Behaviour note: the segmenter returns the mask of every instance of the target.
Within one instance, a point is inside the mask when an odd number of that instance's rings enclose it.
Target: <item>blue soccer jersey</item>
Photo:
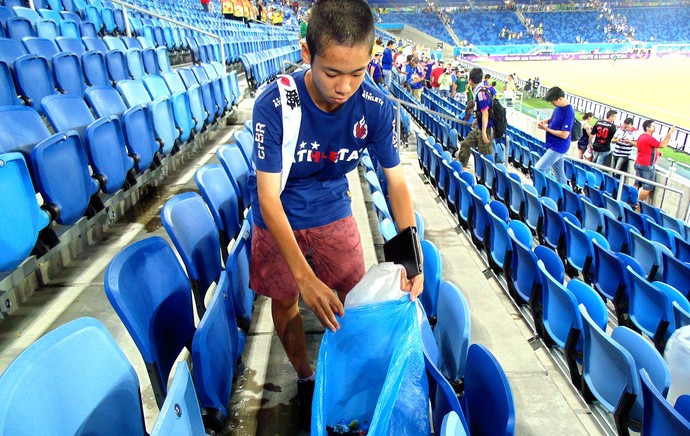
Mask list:
[[[281,200],[292,229],[299,230],[322,226],[351,215],[351,202],[346,174],[357,167],[362,153],[365,149],[385,168],[392,168],[400,163],[394,127],[394,112],[392,103],[374,84],[364,81],[356,93],[335,112],[326,112],[317,107],[308,94],[304,79],[305,70],[293,74],[301,102],[302,119],[294,159],[285,188],[281,195]],[[279,90],[274,82],[257,99],[253,110],[254,144],[252,160],[257,170],[272,173],[280,173],[282,166],[282,114]],[[255,174],[249,180],[255,224],[267,228],[261,216]]]

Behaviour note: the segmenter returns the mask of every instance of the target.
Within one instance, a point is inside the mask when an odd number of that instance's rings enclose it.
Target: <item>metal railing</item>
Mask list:
[[[220,53],[222,64],[225,66],[226,61],[224,43],[225,42],[221,36],[211,33],[178,21],[151,11],[141,7],[130,4],[121,0],[112,0],[112,2],[121,6],[125,22],[126,32],[127,37],[131,37],[131,27],[128,15],[128,9],[144,13],[157,18],[174,24],[180,27],[189,29],[210,37],[219,41],[220,49]]]

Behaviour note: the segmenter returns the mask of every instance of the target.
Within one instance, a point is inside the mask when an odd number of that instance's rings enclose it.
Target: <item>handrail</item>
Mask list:
[[[606,172],[621,175],[621,180],[618,189],[616,199],[620,201],[622,197],[622,192],[626,176],[627,177],[653,185],[653,186],[662,188],[666,191],[670,191],[678,194],[680,198],[679,199],[676,217],[680,217],[682,210],[682,201],[684,197],[684,192],[680,190],[655,181],[651,181],[647,179],[619,170],[606,166],[587,161],[566,155],[565,158],[571,161],[585,164]]]
[[[126,35],[131,38],[131,28],[127,12],[127,8],[150,15],[159,19],[165,20],[178,26],[192,30],[218,40],[220,44],[220,53],[222,65],[225,66],[226,62],[224,43],[225,42],[222,37],[217,35],[200,29],[151,11],[131,4],[121,0],[110,0],[114,3],[119,4],[122,8],[126,29]]]

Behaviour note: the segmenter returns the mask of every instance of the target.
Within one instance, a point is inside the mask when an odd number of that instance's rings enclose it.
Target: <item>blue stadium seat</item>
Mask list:
[[[238,196],[242,201],[240,210],[242,211],[250,205],[250,195],[248,183],[250,172],[243,158],[240,148],[236,145],[228,144],[218,148],[216,155],[225,169],[231,180]]]
[[[222,270],[219,232],[205,203],[200,194],[189,192],[171,198],[166,203],[161,211],[161,220],[184,264],[192,284],[192,288],[198,313],[203,315],[205,310],[204,299],[206,293],[213,282],[217,282]]]
[[[37,189],[43,196],[45,202],[52,206],[51,214],[59,224],[71,225],[77,222],[89,209],[92,196],[98,192],[99,185],[97,181],[92,178],[89,172],[88,162],[79,135],[73,131],[69,131],[56,134],[36,145],[32,151],[32,159],[33,173]]]
[[[35,24],[36,33],[38,37],[45,38],[53,40],[60,35],[59,28],[57,23],[51,19],[47,19],[41,18]]]
[[[49,60],[55,55],[60,52],[59,48],[53,40],[45,38],[39,37],[24,37],[22,42],[29,54],[33,54],[44,57]]]
[[[492,268],[496,274],[504,271],[506,262],[510,262],[513,250],[511,241],[508,232],[508,209],[503,203],[493,200],[490,204],[484,206],[489,220],[489,245],[487,252]]]
[[[675,435],[690,434],[690,416],[685,416],[676,409],[668,402],[663,394],[655,386],[646,370],[640,370],[641,385],[644,407],[644,416],[642,422],[642,433],[646,435],[661,434]]]
[[[141,54],[141,50],[134,48],[135,49],[130,49],[125,53],[127,61],[127,65],[130,77],[135,80],[140,80],[144,77],[145,73],[142,55]]]
[[[50,222],[50,217],[48,213],[39,208],[29,170],[21,153],[12,152],[0,154],[0,204],[0,208],[4,211],[0,218],[0,246],[4,247],[0,255],[0,272],[10,272],[28,257],[37,241],[39,233],[42,229],[46,228]]]
[[[93,37],[83,36],[82,38],[82,42],[86,48],[87,51],[95,50],[100,52],[104,57],[108,50],[108,49],[104,43],[101,39],[97,37]]]
[[[108,117],[113,115],[121,118],[127,147],[130,155],[134,160],[138,172],[143,172],[150,167],[156,159],[156,154],[160,148],[154,137],[153,130],[153,123],[147,106],[143,105],[127,109],[119,93],[112,87],[106,86],[104,87],[91,87],[86,90],[86,99],[98,117]]]
[[[233,132],[232,136],[234,141],[238,146],[248,167],[252,169],[252,156],[254,145],[254,135],[245,129],[240,129]],[[384,193],[383,189],[379,189]]]
[[[117,83],[117,88],[130,108],[136,106],[143,105],[147,105],[151,114],[156,138],[161,144],[161,152],[165,155],[169,155],[173,150],[176,147],[180,132],[176,128],[171,102],[165,97],[159,98],[152,100],[142,81],[136,80],[125,80]]]
[[[77,55],[82,56],[86,51],[86,50],[80,39],[64,36],[56,38],[56,42],[62,51],[73,53]]]
[[[24,55],[15,60],[14,67],[17,88],[22,98],[27,105],[36,109],[39,113],[44,114],[44,110],[41,104],[41,100],[45,97],[57,93],[48,62],[45,58],[34,55]]]
[[[52,58],[53,72],[56,86],[59,92],[76,95],[83,98],[86,85],[80,60],[78,56],[72,53],[63,52],[56,55]]]
[[[249,285],[249,268],[251,244],[251,236],[253,224],[250,219],[245,219],[230,251],[226,263],[226,270],[231,282],[232,302],[238,326],[245,332],[249,331],[253,308],[253,304],[256,296]]]
[[[598,400],[602,406],[614,416],[618,434],[629,434],[627,429],[630,412],[634,405],[636,398],[640,393],[638,377],[635,362],[628,351],[609,336],[592,319],[583,305],[579,307],[583,324],[584,342],[583,365],[583,389],[587,402]],[[626,329],[620,326],[615,329]]]
[[[137,39],[132,37],[123,36],[120,38],[125,45],[127,49],[137,48],[138,49],[142,49],[141,45]]]
[[[628,272],[630,305],[629,312],[630,319],[634,325],[654,342],[658,349],[662,350],[670,334],[669,330],[670,324],[673,319],[672,305],[668,294],[658,286],[648,281],[642,276],[636,273],[631,267],[627,267]]]
[[[197,85],[200,87],[201,94],[207,115],[206,123],[210,124],[215,120],[218,109],[216,106],[211,83],[207,81],[202,83],[199,82],[191,69],[184,67],[186,68],[179,68],[177,72],[187,89],[191,88],[192,86]]]
[[[672,286],[685,296],[690,300],[690,273],[690,264],[683,262],[664,250],[662,253],[662,261],[663,271],[661,281]]]
[[[59,24],[59,28],[60,36],[75,39],[80,39],[81,35],[78,23],[70,19],[63,19]]]
[[[82,66],[85,80],[88,86],[111,86],[110,78],[109,79],[104,56],[101,52],[94,50],[85,52],[82,56]]]
[[[381,235],[386,242],[390,240],[397,235],[397,229],[393,221],[388,218],[384,218],[383,220],[379,221],[378,228]]]
[[[159,67],[161,73],[168,73],[173,71],[171,67],[170,61],[168,53],[166,49],[162,47],[158,47],[156,50],[157,63]]]
[[[144,76],[143,82],[152,99],[156,100],[162,97],[169,100],[172,108],[176,127],[179,133],[179,142],[186,142],[190,137],[194,124],[191,111],[186,93],[179,92],[171,94],[163,78],[157,75]]]
[[[659,278],[663,277],[662,251],[672,256],[672,252],[666,247],[656,242],[650,240],[645,237],[633,232],[631,235],[631,243],[630,252],[631,256],[635,258],[645,270],[646,278],[651,281],[655,281],[658,275]]]
[[[103,191],[109,194],[113,194],[123,187],[127,188],[133,186],[136,182],[135,176],[129,172],[134,168],[134,159],[128,155],[120,119],[114,116],[100,118],[88,126],[85,132],[87,153],[93,169],[94,176],[99,182]]]
[[[511,213],[511,218],[523,217],[525,199],[522,184],[518,175],[514,173],[509,174],[507,179],[509,183],[509,209]]]
[[[630,208],[626,207],[624,210],[624,222],[631,225],[637,229],[642,236],[647,236],[649,231],[648,216],[636,212]]]
[[[4,61],[0,61],[0,106],[21,105],[21,102],[16,91],[10,68]]]
[[[431,326],[435,326],[438,309],[439,290],[442,279],[442,264],[440,252],[436,246],[430,241],[426,240],[422,240],[421,245],[423,257],[424,283],[424,292],[420,295],[420,299],[425,312],[429,318]]]
[[[469,189],[473,207],[470,224],[472,241],[476,247],[480,249],[484,248],[484,242],[488,225],[488,217],[483,206],[490,203],[490,194],[487,188],[480,184],[478,184]]]
[[[159,74],[159,70],[156,52],[154,48],[148,48],[141,51],[142,59],[145,73],[149,75],[155,75]]]
[[[635,233],[639,234],[639,232],[635,227],[617,220],[609,216],[604,216],[604,235],[609,243],[611,250],[628,254],[630,253],[631,243],[631,234]]]
[[[515,409],[511,387],[504,371],[499,362],[487,348],[480,344],[472,344],[469,348],[467,360],[465,383],[465,391],[462,401],[462,405],[469,429],[469,434],[503,435],[513,435],[515,431]]]
[[[168,88],[172,94],[179,92],[186,92],[187,94],[193,119],[195,124],[194,129],[196,133],[200,133],[204,128],[207,116],[202,96],[200,87],[196,85],[186,88],[179,75],[173,71],[168,73],[163,73],[162,76],[165,81]]]
[[[443,280],[439,288],[437,323],[434,330],[434,334],[439,350],[439,371],[452,383],[457,384],[465,378],[465,368],[471,332],[471,321],[469,305],[461,291],[452,283]]]
[[[95,25],[91,21],[85,20],[79,23],[80,34],[84,37],[98,37],[98,32]]]
[[[8,37],[20,41],[25,37],[33,37],[37,36],[35,31],[33,25],[30,20],[22,17],[15,16],[7,19],[5,26]]]
[[[109,51],[112,50],[119,50],[124,53],[127,49],[127,47],[121,38],[112,36],[104,36],[103,41]]]
[[[199,403],[187,362],[178,362],[168,394],[165,401],[162,406],[155,424],[151,432],[151,436],[188,435],[201,435],[205,434]]]
[[[190,283],[172,249],[164,239],[156,236],[135,242],[118,253],[110,263],[106,271],[104,281],[105,292],[111,304],[127,329],[142,356],[148,371],[157,404],[161,406],[166,396],[169,374],[180,352],[188,346],[194,334],[194,319]]]
[[[426,349],[425,351],[424,358],[427,376],[429,383],[429,396],[431,404],[432,418],[432,422],[435,428],[441,428],[444,417],[451,412],[455,412],[460,419],[465,434],[470,434],[462,407],[452,387],[432,361]]]
[[[524,197],[525,197],[524,220],[532,232],[536,236],[541,235],[543,224],[543,216],[544,214],[542,204],[540,200],[540,195],[536,192],[536,188],[530,185],[523,185]]]
[[[79,318],[53,330],[37,340],[15,359],[0,377],[0,388],[3,393],[3,400],[0,404],[0,431],[4,434],[15,434],[19,431],[28,434],[66,434],[141,435],[145,433],[138,377],[127,358],[103,324],[92,318]]]
[[[450,411],[444,418],[441,426],[440,435],[447,436],[466,436],[467,434],[462,422],[458,414],[454,411]]]
[[[603,217],[605,213],[611,213],[607,210],[597,206],[583,199],[581,202],[582,210],[582,228],[585,230],[591,230],[601,234],[604,226],[604,221]]]
[[[116,49],[110,49],[105,55],[105,60],[109,78],[114,85],[121,80],[129,80],[131,77],[127,68],[127,64],[125,55],[123,51]]]
[[[6,62],[8,66],[13,67],[15,60],[20,57],[28,54],[25,48],[19,39],[17,40],[5,38],[0,38],[0,61]]]
[[[227,102],[223,93],[222,84],[220,80],[216,78],[209,77],[207,70],[201,65],[191,66],[191,69],[197,80],[200,85],[209,84],[212,94],[216,110],[216,116],[221,116],[227,106]]]
[[[227,414],[227,406],[230,400],[232,386],[238,360],[242,353],[246,340],[244,334],[238,329],[234,315],[233,298],[230,294],[229,280],[224,272],[219,278],[218,285],[206,311],[199,324],[192,343],[192,355],[194,371],[194,382],[202,409],[205,427],[216,431],[220,430]]]
[[[234,239],[240,230],[241,224],[241,218],[240,214],[237,194],[224,168],[219,164],[207,164],[197,170],[194,177],[201,194],[210,210],[220,234],[221,250],[223,259],[227,259],[228,255],[228,246],[231,240]]]

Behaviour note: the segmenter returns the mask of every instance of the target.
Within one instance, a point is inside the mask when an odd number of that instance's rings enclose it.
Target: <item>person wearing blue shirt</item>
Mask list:
[[[545,93],[544,100],[549,102],[555,107],[550,119],[544,120],[538,124],[538,128],[546,132],[546,151],[533,168],[544,171],[549,168],[558,182],[562,184],[566,184],[567,180],[564,170],[564,157],[570,148],[570,144],[571,132],[575,116],[574,110],[566,98],[563,90],[558,87],[552,87]]]
[[[490,116],[492,100],[491,96],[482,81],[483,75],[482,69],[475,67],[469,72],[469,83],[473,91],[476,114],[476,118],[473,124],[474,128],[460,144],[457,154],[458,159],[464,168],[468,168],[469,158],[471,154],[471,149],[477,149],[482,155],[489,156],[493,156],[493,121]]]
[[[382,56],[381,63],[383,74],[384,84],[386,88],[390,88],[392,75],[393,63],[393,49],[395,44],[393,40],[388,40]]]
[[[424,76],[424,72],[417,58],[413,57],[409,63],[407,67],[406,81],[410,89],[412,95],[416,100],[421,101],[421,97],[425,78]]]
[[[363,152],[367,150],[383,169],[388,186],[391,209],[398,228],[402,230],[415,225],[414,208],[401,166],[395,129],[393,104],[374,84],[364,80],[374,41],[374,19],[368,4],[365,0],[320,0],[313,5],[304,45],[301,49],[302,59],[311,68],[293,74],[295,88],[287,77],[280,77],[257,98],[253,111],[254,146],[252,160],[256,170],[248,179],[254,223],[250,264],[250,287],[258,293],[271,298],[271,309],[277,335],[298,377],[297,394],[298,421],[304,428],[310,425],[315,375],[308,359],[303,321],[298,304],[300,297],[325,328],[336,331],[340,328],[336,315],[344,316],[344,298],[365,273],[361,240],[352,212],[347,173],[355,169]],[[296,139],[289,172],[283,189],[283,136]],[[401,288],[409,292],[413,302],[422,291],[423,274],[408,280],[403,272]],[[283,122],[283,115],[289,118],[298,106],[301,113],[300,122]],[[308,252],[311,258],[311,266],[305,258]]]
[[[383,72],[380,61],[382,56],[382,51],[381,53],[380,49],[376,51],[374,56],[370,62],[369,67],[369,73],[375,83],[380,84],[384,84]]]

